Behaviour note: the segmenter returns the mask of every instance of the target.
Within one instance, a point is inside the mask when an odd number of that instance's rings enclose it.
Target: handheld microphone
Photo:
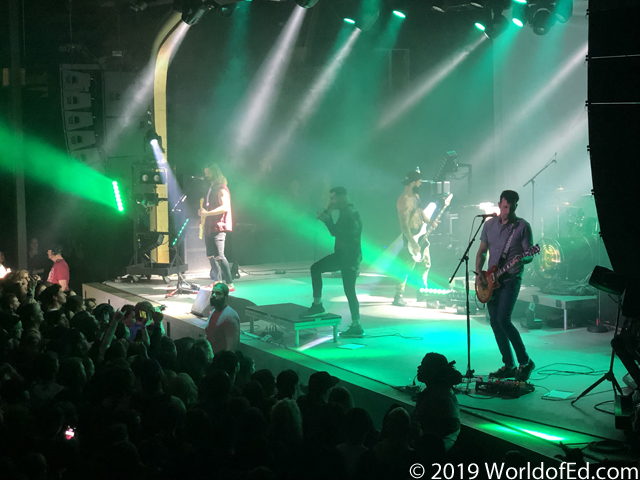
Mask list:
[[[497,217],[498,215],[495,213],[491,213],[489,214],[485,214],[477,215],[476,218],[484,218],[484,219]]]

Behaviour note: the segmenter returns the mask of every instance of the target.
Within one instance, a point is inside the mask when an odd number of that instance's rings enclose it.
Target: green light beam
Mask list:
[[[118,210],[118,206],[114,201],[114,187],[112,181],[104,175],[48,145],[44,142],[36,138],[22,137],[3,123],[0,123],[0,169],[11,172],[15,163],[21,163],[25,172],[25,176],[34,181],[51,186],[63,192],[83,198]]]

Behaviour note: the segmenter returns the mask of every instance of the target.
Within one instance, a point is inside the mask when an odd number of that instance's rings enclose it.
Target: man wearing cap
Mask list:
[[[214,308],[209,317],[207,325],[205,329],[206,337],[212,347],[214,355],[222,351],[236,351],[240,343],[240,321],[238,313],[228,305],[229,287],[224,283],[216,283],[213,288],[210,299],[210,303]]]
[[[420,205],[419,188],[422,182],[420,170],[408,172],[403,182],[405,187],[397,202],[397,207],[400,227],[403,237],[403,249],[399,255],[399,259],[404,268],[397,285],[393,305],[398,306],[408,306],[403,297],[408,276],[414,277],[421,275],[422,279],[414,282],[422,285],[423,289],[427,289],[427,278],[431,263],[430,259],[429,244],[425,239],[426,245],[422,248],[413,237],[418,233],[424,223],[431,224],[432,222],[426,216]],[[411,254],[418,252],[423,248],[421,262],[415,262]],[[425,294],[418,289],[417,300],[421,301],[425,299]]]
[[[56,283],[61,285],[63,291],[68,291],[70,278],[69,267],[67,263],[61,255],[62,248],[58,246],[55,246],[48,250],[47,253],[49,259],[54,262],[54,264],[49,273],[47,281],[50,283]]]
[[[334,253],[323,258],[310,267],[313,290],[313,305],[299,316],[303,318],[312,318],[321,316],[325,314],[325,310],[322,304],[322,273],[326,272],[341,271],[344,291],[348,301],[352,322],[347,331],[339,333],[345,337],[360,337],[365,334],[360,324],[359,302],[356,293],[355,286],[360,264],[362,260],[361,243],[362,223],[360,215],[351,204],[345,187],[335,187],[330,190],[330,202],[327,208],[322,212],[317,212],[317,219],[324,223],[335,240]],[[331,213],[334,209],[340,212],[339,219],[334,223]]]

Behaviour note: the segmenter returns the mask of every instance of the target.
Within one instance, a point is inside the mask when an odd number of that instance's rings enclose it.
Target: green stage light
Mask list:
[[[114,194],[118,210],[121,212],[125,211],[124,210],[123,205],[119,188],[117,181],[114,180],[112,183],[113,187]]]
[[[396,10],[394,10],[393,13],[395,16],[403,19],[407,17],[406,16],[403,12]]]
[[[343,21],[349,24],[354,24],[356,23],[355,20],[354,20],[350,18],[344,18]]]
[[[512,21],[515,25],[519,27],[523,27],[524,24],[523,23],[519,18],[513,18]]]
[[[527,0],[512,0],[516,3],[523,4],[527,4]]]
[[[475,25],[476,28],[483,32],[487,29],[486,28],[482,23],[476,22]]]
[[[187,218],[182,226],[173,242],[172,241],[172,246],[175,246],[182,234],[189,221],[189,218]]]

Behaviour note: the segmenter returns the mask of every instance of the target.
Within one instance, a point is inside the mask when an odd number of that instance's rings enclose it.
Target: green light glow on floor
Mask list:
[[[580,439],[571,439],[565,436],[563,437],[542,432],[518,427],[516,426],[506,426],[490,423],[488,423],[481,426],[482,428],[493,431],[507,433],[512,435],[521,436],[530,435],[548,441],[555,442],[580,441]]]
[[[48,185],[60,191],[86,199],[118,210],[118,206],[114,199],[114,188],[112,180],[90,167],[36,138],[25,136],[21,137],[5,124],[0,121],[0,169],[13,173],[14,165],[19,163],[23,168],[25,177],[37,182]]]

